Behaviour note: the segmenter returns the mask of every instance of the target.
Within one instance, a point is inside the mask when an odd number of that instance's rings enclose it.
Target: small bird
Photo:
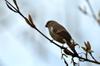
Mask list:
[[[52,38],[57,41],[63,44],[65,43],[65,39],[64,41],[65,38],[67,42],[70,42],[72,38],[71,36],[65,28],[61,25],[55,21],[51,20],[50,21],[49,20],[45,26],[46,27],[47,27]]]
[[[50,22],[49,20],[45,26],[46,27],[47,27],[52,38],[56,41],[62,44],[68,43],[67,44],[72,51],[76,54],[77,54],[77,53],[74,46],[76,46],[71,43],[72,38],[68,31],[61,25],[55,21],[54,20],[50,20]]]

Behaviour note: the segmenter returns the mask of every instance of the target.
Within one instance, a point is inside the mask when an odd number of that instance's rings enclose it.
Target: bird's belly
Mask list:
[[[51,37],[55,40],[59,42],[64,44],[65,42],[62,37],[56,34],[52,33],[50,33]]]

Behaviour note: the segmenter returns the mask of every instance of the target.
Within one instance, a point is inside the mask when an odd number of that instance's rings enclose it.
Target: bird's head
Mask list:
[[[47,22],[45,26],[45,27],[49,27],[53,25],[56,21],[51,20]]]

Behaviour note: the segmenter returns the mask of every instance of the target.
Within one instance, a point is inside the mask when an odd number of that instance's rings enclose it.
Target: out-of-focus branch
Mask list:
[[[14,12],[20,14],[18,15],[22,16],[28,25],[36,30],[44,37],[52,43],[61,49],[63,49],[64,54],[61,55],[68,57],[66,56],[68,55],[72,57],[73,64],[73,66],[75,66],[75,64],[77,64],[73,59],[75,57],[79,58],[78,59],[82,60],[93,63],[98,64],[100,64],[100,62],[95,59],[92,55],[91,53],[91,58],[92,56],[93,60],[86,58],[88,57],[85,58],[78,55],[74,55],[76,54],[72,52],[65,47],[63,46],[61,46],[50,39],[38,29],[34,23],[34,21],[32,19],[31,15],[28,15],[28,17],[25,17],[21,12],[17,4],[16,0],[13,0],[13,1],[15,5],[14,7],[10,2],[9,2],[6,0],[5,0],[7,7]],[[85,42],[84,45],[85,43],[85,47],[82,47],[83,49],[86,53],[90,53],[91,51],[91,46],[89,42]],[[64,59],[66,58],[63,58],[64,62],[66,65],[67,66],[68,66],[68,64],[66,60]],[[83,61],[79,61],[81,62]]]
[[[92,14],[92,16],[98,23],[100,26],[100,17],[99,16],[97,17],[95,13],[89,0],[86,0],[87,3],[89,7]]]
[[[89,0],[86,0],[87,3],[89,7],[93,17],[97,22],[97,18],[93,9],[91,4]]]
[[[91,4],[89,0],[85,0],[91,12],[93,18],[100,26],[100,18],[99,13],[98,11],[98,16],[96,16],[96,15]],[[78,9],[83,13],[86,15],[90,16],[87,10],[85,9],[88,9],[84,6],[85,7],[79,6]]]

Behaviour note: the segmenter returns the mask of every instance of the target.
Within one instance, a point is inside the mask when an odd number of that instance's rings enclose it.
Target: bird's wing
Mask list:
[[[67,40],[68,41],[70,41],[72,38],[70,34],[65,30],[58,30],[56,33],[60,36]]]

